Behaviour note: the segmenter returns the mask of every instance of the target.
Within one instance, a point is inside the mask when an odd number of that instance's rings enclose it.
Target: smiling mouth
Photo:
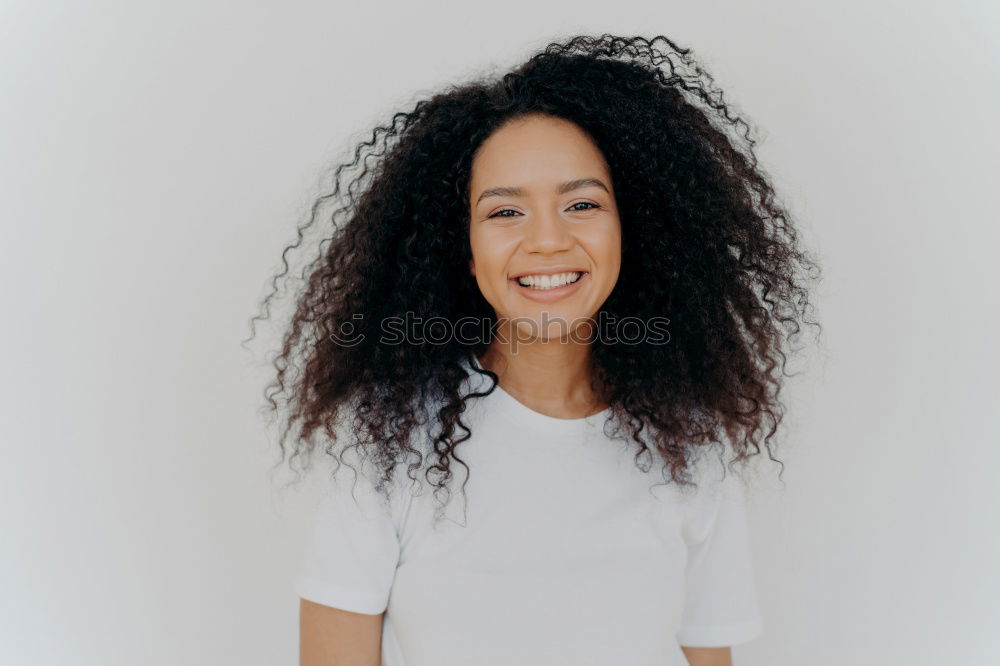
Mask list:
[[[550,275],[526,275],[511,279],[519,286],[536,291],[549,291],[565,287],[574,284],[588,274],[584,271],[573,271]]]

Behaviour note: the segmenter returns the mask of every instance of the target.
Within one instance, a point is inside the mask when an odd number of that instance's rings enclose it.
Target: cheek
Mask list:
[[[580,242],[595,263],[599,271],[599,280],[602,286],[602,291],[610,291],[617,282],[621,269],[621,260],[622,242],[620,229],[617,224],[597,227],[588,232],[585,237],[580,237]]]
[[[505,280],[508,260],[513,250],[517,245],[517,239],[510,234],[499,233],[495,229],[493,233],[488,230],[484,230],[470,234],[470,246],[472,258],[477,276],[484,281]]]
[[[594,259],[597,263],[605,268],[610,268],[615,265],[620,264],[622,243],[620,231],[616,226],[609,225],[605,227],[595,227],[579,237],[579,242]]]
[[[494,245],[490,243],[488,239],[479,236],[470,238],[470,246],[472,258],[470,262],[470,272],[484,296],[488,296],[497,290],[504,276],[505,265],[502,258],[498,254]]]

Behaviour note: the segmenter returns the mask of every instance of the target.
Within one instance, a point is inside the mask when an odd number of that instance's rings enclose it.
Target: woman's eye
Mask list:
[[[570,207],[570,209],[578,212],[598,208],[601,207],[590,202],[577,202]],[[502,215],[502,213],[519,213],[512,209],[502,209],[488,216],[489,218],[498,217],[511,217],[511,215]],[[580,206],[582,205],[587,206],[591,208],[575,208],[576,206]]]

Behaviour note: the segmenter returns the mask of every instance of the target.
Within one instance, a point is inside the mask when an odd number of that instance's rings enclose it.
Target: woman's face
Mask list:
[[[618,280],[621,262],[621,229],[609,169],[599,149],[582,129],[567,120],[535,114],[515,120],[494,132],[479,148],[472,161],[470,211],[471,270],[483,295],[501,320],[510,319],[520,340],[558,338],[572,332],[597,313]]]

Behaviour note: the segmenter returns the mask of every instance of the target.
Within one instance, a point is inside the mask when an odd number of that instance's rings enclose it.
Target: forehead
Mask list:
[[[608,170],[605,160],[598,147],[582,128],[564,119],[541,115],[533,115],[517,119],[501,127],[485,140],[474,155],[471,174],[471,193],[474,198],[480,190],[492,187],[548,188],[554,184],[589,175],[608,176]]]

